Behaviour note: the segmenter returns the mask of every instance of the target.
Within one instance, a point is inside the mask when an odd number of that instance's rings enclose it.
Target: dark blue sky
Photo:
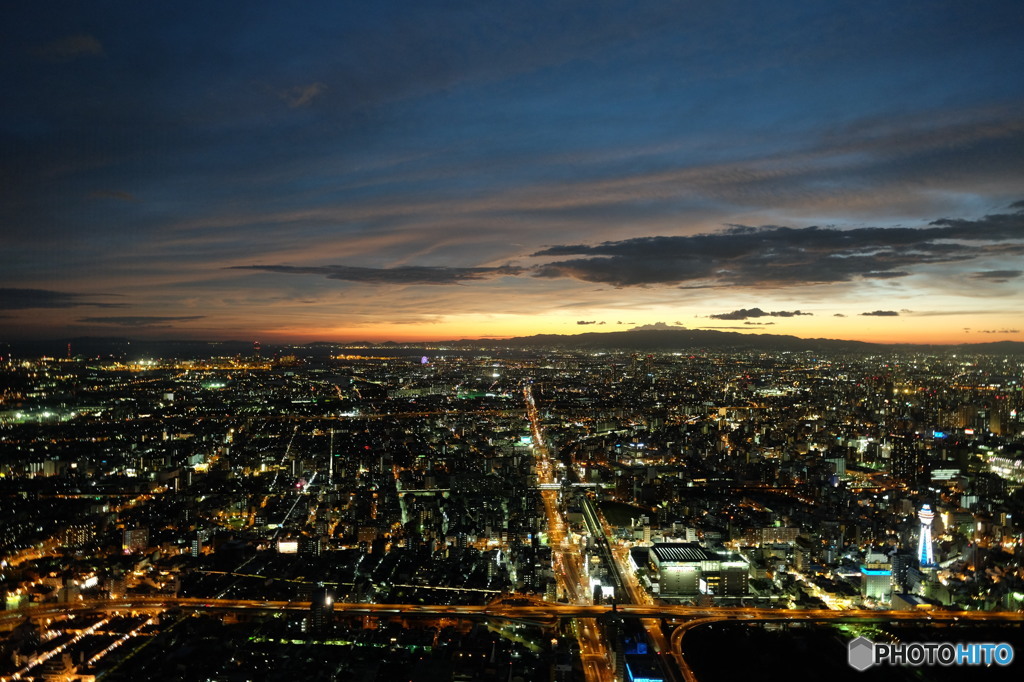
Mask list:
[[[579,331],[579,323],[734,326],[807,335],[898,340],[1018,339],[1024,222],[1015,203],[1024,198],[1024,5],[1017,2],[590,2],[309,2],[288,6],[265,3],[26,3],[7,14],[0,51],[4,104],[0,111],[0,221],[0,337],[95,334],[264,338],[429,338]],[[750,309],[802,315],[733,316]]]

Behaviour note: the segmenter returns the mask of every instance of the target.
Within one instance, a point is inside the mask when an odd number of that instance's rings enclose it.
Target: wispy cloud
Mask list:
[[[315,82],[309,84],[295,87],[281,93],[281,97],[293,108],[298,108],[306,106],[325,91],[326,87],[322,82]]]
[[[555,259],[543,264],[470,267],[402,265],[384,269],[349,265],[303,266],[276,264],[237,265],[230,268],[286,274],[320,275],[328,279],[369,284],[455,284],[505,277],[531,276],[543,279],[571,279],[620,287],[651,286],[709,287],[748,286],[790,287],[905,278],[928,266],[976,262],[1024,253],[1024,212],[991,215],[975,220],[941,218],[923,227],[802,228],[772,225],[757,227],[733,225],[715,232],[684,236],[652,236],[600,243],[550,246],[530,254],[532,258]],[[759,307],[712,315],[712,319],[739,320],[766,317],[780,318],[812,315],[800,310],[765,311]],[[1000,282],[1022,275],[1020,270],[996,269],[976,272],[972,279],[982,282]]]
[[[990,270],[988,271],[981,271],[973,273],[970,276],[975,279],[986,280],[996,282],[1005,282],[1020,277],[1024,272],[1021,270]]]
[[[52,41],[36,47],[32,51],[35,56],[52,61],[68,61],[79,57],[99,55],[103,53],[103,47],[99,40],[90,34],[76,34]]]
[[[391,268],[373,268],[338,265],[322,266],[248,265],[246,266],[233,266],[228,269],[241,270],[253,270],[289,274],[320,275],[328,279],[370,284],[429,285],[440,285],[457,284],[467,281],[476,281],[505,276],[515,276],[523,273],[523,268],[511,266],[486,267],[403,266]]]
[[[139,200],[131,193],[121,190],[99,190],[90,193],[90,197],[97,199],[113,199],[126,202],[134,202]]]
[[[109,308],[122,307],[126,304],[102,302],[91,299],[95,296],[104,296],[96,294],[82,294],[40,289],[16,288],[0,288],[0,309],[11,310],[54,308],[92,307]]]
[[[896,317],[900,315],[899,311],[883,310],[876,310],[869,312],[864,312],[859,315],[863,316],[886,317]]]
[[[78,322],[127,327],[139,327],[168,326],[168,323],[190,321],[206,318],[202,315],[195,316],[121,316],[99,317],[89,317],[79,318]]]
[[[961,309],[946,309],[942,310],[930,310],[914,311],[912,316],[919,317],[952,316],[967,316],[978,315],[1001,314],[1007,314],[1006,310],[976,309],[965,310]],[[911,311],[901,311],[908,314]]]

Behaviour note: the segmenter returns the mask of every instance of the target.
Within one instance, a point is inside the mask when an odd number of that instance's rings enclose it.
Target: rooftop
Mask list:
[[[718,558],[713,554],[708,552],[695,543],[656,543],[651,546],[651,550],[655,555],[659,562],[699,562]]]

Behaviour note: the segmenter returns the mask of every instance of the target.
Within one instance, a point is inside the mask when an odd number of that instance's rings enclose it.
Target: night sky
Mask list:
[[[430,340],[614,330],[660,325],[879,341],[946,343],[1024,338],[1024,2],[613,1],[375,2],[104,2],[18,3],[5,11],[0,44],[0,339],[112,336],[280,341]]]

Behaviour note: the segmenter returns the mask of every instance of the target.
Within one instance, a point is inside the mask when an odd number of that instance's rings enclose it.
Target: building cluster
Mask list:
[[[482,604],[514,594],[551,601],[650,601],[805,608],[1021,609],[1024,592],[1024,365],[1021,358],[943,354],[831,355],[805,353],[613,352],[291,348],[275,358],[4,358],[0,363],[0,582],[6,610],[27,613],[54,605],[146,598],[324,603]],[[71,619],[5,639],[0,675],[44,668],[100,672],[137,641],[156,638],[168,653],[179,635],[167,634],[166,616],[80,629]],[[454,666],[470,640],[496,670],[529,663],[564,672],[568,638],[554,648],[539,627],[492,640],[436,622],[431,635]],[[246,624],[277,645],[307,636],[367,645],[376,636],[320,607],[280,625]],[[388,641],[408,653],[421,635],[400,633]],[[574,599],[564,571],[583,586]],[[122,641],[107,653],[102,636]]]

